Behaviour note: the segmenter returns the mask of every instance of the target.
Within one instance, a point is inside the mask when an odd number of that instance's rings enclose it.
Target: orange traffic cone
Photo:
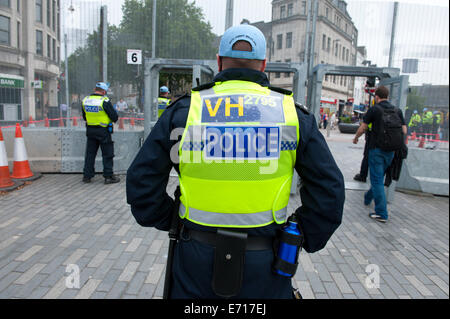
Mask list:
[[[78,126],[77,122],[77,118],[75,116],[73,119],[73,124],[72,125],[73,127],[77,127]]]
[[[60,118],[59,123],[59,127],[64,127],[64,123],[62,118]]]
[[[423,136],[420,140],[420,142],[418,146],[419,148],[423,148],[425,143],[425,139]]]
[[[1,128],[0,129],[0,190],[4,188],[12,187],[15,183],[11,180],[9,170],[7,157],[6,150],[2,133]]]
[[[31,170],[29,165],[28,158],[23,137],[21,129],[19,124],[16,124],[15,140],[14,149],[14,157],[13,172],[10,178],[17,179],[27,179],[35,176],[34,175]]]
[[[48,129],[49,125],[49,121],[48,117],[45,117],[45,127],[47,127]]]
[[[124,128],[124,123],[123,118],[120,118],[119,121],[119,129],[123,130]]]
[[[131,118],[130,121],[131,126],[134,127],[135,125],[135,119],[133,118]]]

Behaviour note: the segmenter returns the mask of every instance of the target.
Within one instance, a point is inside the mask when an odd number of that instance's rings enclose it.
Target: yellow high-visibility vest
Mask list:
[[[112,123],[106,112],[105,112],[103,108],[103,104],[105,101],[109,101],[108,97],[104,96],[92,95],[84,98],[82,104],[84,110],[86,115],[86,119],[87,125],[92,126],[98,126],[107,127],[111,123]]]
[[[265,226],[274,223],[281,224],[285,222],[299,138],[299,124],[293,96],[276,92],[253,82],[233,80],[217,83],[213,88],[192,92],[190,108],[186,125],[179,148],[181,203],[179,213],[180,217],[201,225],[215,227],[249,228]]]

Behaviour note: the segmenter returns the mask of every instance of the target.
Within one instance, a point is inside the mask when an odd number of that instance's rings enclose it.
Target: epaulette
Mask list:
[[[271,91],[272,90],[279,93],[287,95],[291,95],[293,94],[292,91],[277,87],[270,86],[268,87]]]
[[[310,114],[310,113],[306,106],[303,105],[297,102],[295,102],[295,104],[296,108],[300,109],[302,112],[308,115]]]
[[[199,86],[192,89],[192,91],[200,91],[212,88],[215,84],[215,82],[209,82],[211,83],[204,84]]]
[[[166,108],[166,109],[170,108],[174,105],[180,100],[184,98],[190,98],[190,94],[187,93],[182,96],[178,98],[174,101],[169,104]]]

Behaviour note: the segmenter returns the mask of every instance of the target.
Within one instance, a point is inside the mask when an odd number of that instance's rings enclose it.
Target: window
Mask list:
[[[280,72],[276,72],[275,74],[275,78],[280,78],[281,76]],[[281,62],[281,60],[277,60],[276,62]]]
[[[7,45],[9,46],[10,44],[10,18],[4,16],[0,16],[0,44]]]
[[[43,21],[42,18],[43,13],[42,12],[42,0],[35,0],[36,21],[38,22],[42,22]]]
[[[349,32],[348,31],[348,26],[346,22],[345,27],[345,33]]]
[[[329,9],[330,8],[326,7],[326,18],[329,19]]]
[[[42,31],[36,30],[36,53],[39,55],[43,55],[43,35]]]
[[[327,38],[325,34],[324,33],[322,40],[322,49],[325,50],[326,50]]]
[[[286,48],[292,48],[292,32],[288,32],[286,35]]]
[[[335,48],[335,55],[337,58],[338,54],[338,44],[336,41]]]
[[[58,39],[60,42],[61,37],[60,30],[61,32],[60,27],[60,4],[59,0],[58,0],[57,11],[56,9],[57,19],[57,33]]]
[[[277,49],[282,49],[283,36],[284,35],[281,34],[277,35]]]
[[[57,10],[56,12],[56,0],[53,0],[53,4],[52,9],[53,20],[52,20],[53,22],[52,27],[53,31],[56,31],[56,23],[57,19],[56,14]]]
[[[10,0],[0,0],[0,7],[8,7],[9,9],[10,5]]]
[[[47,0],[47,26],[50,27],[51,25],[51,0]]]
[[[342,47],[342,57],[343,61],[345,58],[346,48],[344,47]]]
[[[280,7],[280,18],[282,19],[286,17],[286,8],[284,5]]]
[[[20,49],[21,47],[21,37],[20,39],[21,31],[21,26],[20,22],[17,22],[17,48]]]
[[[56,61],[56,40],[54,39],[52,39],[52,59]]]
[[[51,39],[50,35],[47,35],[47,56],[50,60],[51,58]]]
[[[346,62],[349,62],[349,49],[347,49],[346,54]]]
[[[342,87],[343,83],[343,76],[340,76],[340,84]]]
[[[306,1],[302,1],[302,11],[301,11],[303,15],[304,15],[308,14],[305,12],[307,12]]]
[[[335,85],[336,81],[336,75],[333,75],[333,82]]]
[[[293,15],[293,4],[291,3],[292,4],[288,4],[287,9],[287,16],[289,17]]]
[[[285,72],[285,78],[291,77],[290,76],[290,72]],[[286,59],[285,62],[290,63],[291,61],[291,59]]]
[[[17,12],[20,12],[20,1],[22,0],[17,0]]]
[[[330,52],[331,46],[331,39],[332,38],[328,37],[327,42],[327,51]]]

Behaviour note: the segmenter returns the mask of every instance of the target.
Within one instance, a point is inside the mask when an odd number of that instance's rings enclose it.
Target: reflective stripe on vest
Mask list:
[[[83,99],[83,108],[85,112],[86,116],[86,121],[88,125],[93,126],[99,126],[106,127],[112,122],[105,111],[104,112],[103,105],[104,101],[108,101],[108,97],[92,95]]]
[[[185,130],[179,147],[181,202],[179,213],[180,217],[203,226],[248,228],[265,226],[275,222],[280,224],[285,222],[299,137],[299,125],[293,97],[281,94],[252,82],[242,81],[226,81],[206,90],[192,92],[190,108]]]

